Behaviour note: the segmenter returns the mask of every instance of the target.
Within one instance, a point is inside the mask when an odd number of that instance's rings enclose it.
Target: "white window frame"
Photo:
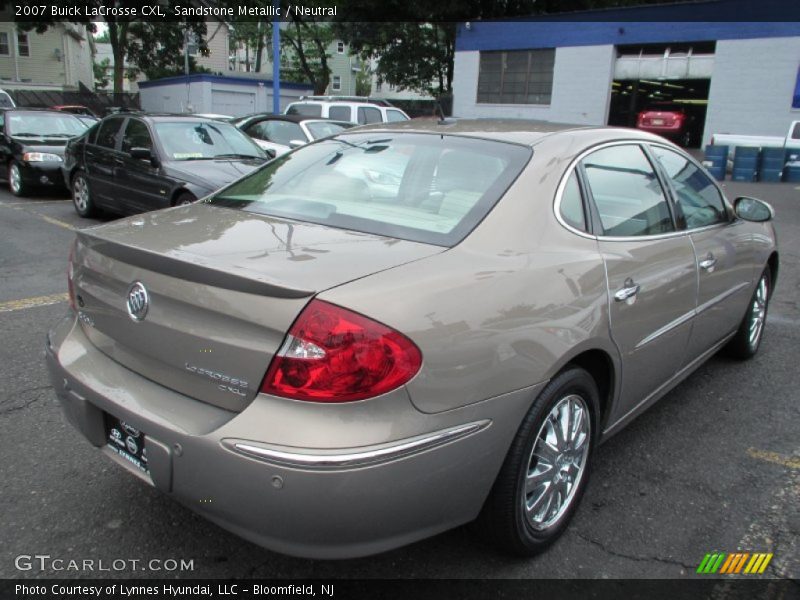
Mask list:
[[[341,91],[341,76],[337,75],[332,76],[331,89],[334,91]]]
[[[17,57],[22,58],[30,58],[31,54],[31,48],[30,37],[28,32],[23,32],[17,31],[15,36]],[[24,36],[25,41],[25,45],[27,49],[27,54],[23,54],[20,50],[20,36]]]
[[[8,32],[2,31],[4,32],[0,32],[0,36],[5,36],[6,38],[5,43],[7,50],[5,53],[0,52],[0,56],[10,56],[11,54],[10,50],[11,48],[11,37]]]
[[[344,54],[345,52],[345,43],[342,41],[337,41],[337,53],[340,54]]]

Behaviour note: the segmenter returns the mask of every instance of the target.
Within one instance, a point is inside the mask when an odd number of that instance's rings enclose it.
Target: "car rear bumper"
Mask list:
[[[317,558],[349,558],[388,550],[468,522],[477,516],[516,431],[539,385],[446,413],[429,415],[417,411],[403,388],[370,401],[340,405],[316,405],[260,395],[241,413],[234,413],[199,402],[160,386],[119,365],[91,345],[72,314],[48,334],[46,356],[51,378],[68,420],[91,442],[131,472],[228,530],[270,549],[293,555]],[[145,433],[149,475],[109,450],[107,445],[103,413],[111,414]],[[284,435],[267,433],[276,426]]]

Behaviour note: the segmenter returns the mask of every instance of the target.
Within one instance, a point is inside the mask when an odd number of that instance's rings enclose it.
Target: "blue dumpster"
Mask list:
[[[758,176],[759,181],[773,182],[777,182],[781,181],[784,165],[787,161],[787,153],[783,147],[778,148],[763,148],[761,152],[761,157]]]
[[[725,145],[707,145],[705,148],[705,157],[703,163],[711,174],[713,176],[720,181],[724,180],[726,172],[729,147]]]
[[[756,147],[736,147],[733,161],[732,180],[750,182],[756,181],[759,160],[760,148]]]
[[[795,183],[800,182],[800,149],[794,148],[792,149],[787,149],[786,154],[786,162],[784,168],[783,180],[789,182],[793,182]]]

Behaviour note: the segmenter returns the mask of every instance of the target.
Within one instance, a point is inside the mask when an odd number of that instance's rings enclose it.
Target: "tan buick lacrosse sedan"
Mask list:
[[[477,519],[482,532],[507,551],[528,555],[543,549],[562,533],[580,503],[597,444],[624,426],[721,348],[744,359],[758,351],[779,263],[770,207],[757,199],[739,198],[732,205],[698,162],[657,136],[631,130],[590,128],[521,121],[416,122],[354,130],[299,148],[197,203],[136,216],[78,232],[67,269],[72,312],[47,336],[47,363],[67,417],[88,440],[124,468],[220,525],[269,549],[307,557],[342,558],[384,551]]]

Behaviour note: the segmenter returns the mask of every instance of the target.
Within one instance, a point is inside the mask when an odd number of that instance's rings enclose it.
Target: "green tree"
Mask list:
[[[361,70],[356,74],[355,83],[355,94],[358,96],[370,96],[372,89],[372,73],[365,63]]]
[[[283,54],[282,65],[286,65],[282,70],[285,74],[285,79],[293,81],[306,81],[312,84],[315,94],[324,94],[330,82],[331,71],[329,65],[328,48],[336,37],[330,24],[322,21],[306,20],[293,17],[286,27],[281,29],[281,50]]]
[[[110,81],[109,72],[111,69],[110,59],[106,58],[99,62],[93,62],[93,71],[95,83],[95,89],[104,90],[108,85]]]

